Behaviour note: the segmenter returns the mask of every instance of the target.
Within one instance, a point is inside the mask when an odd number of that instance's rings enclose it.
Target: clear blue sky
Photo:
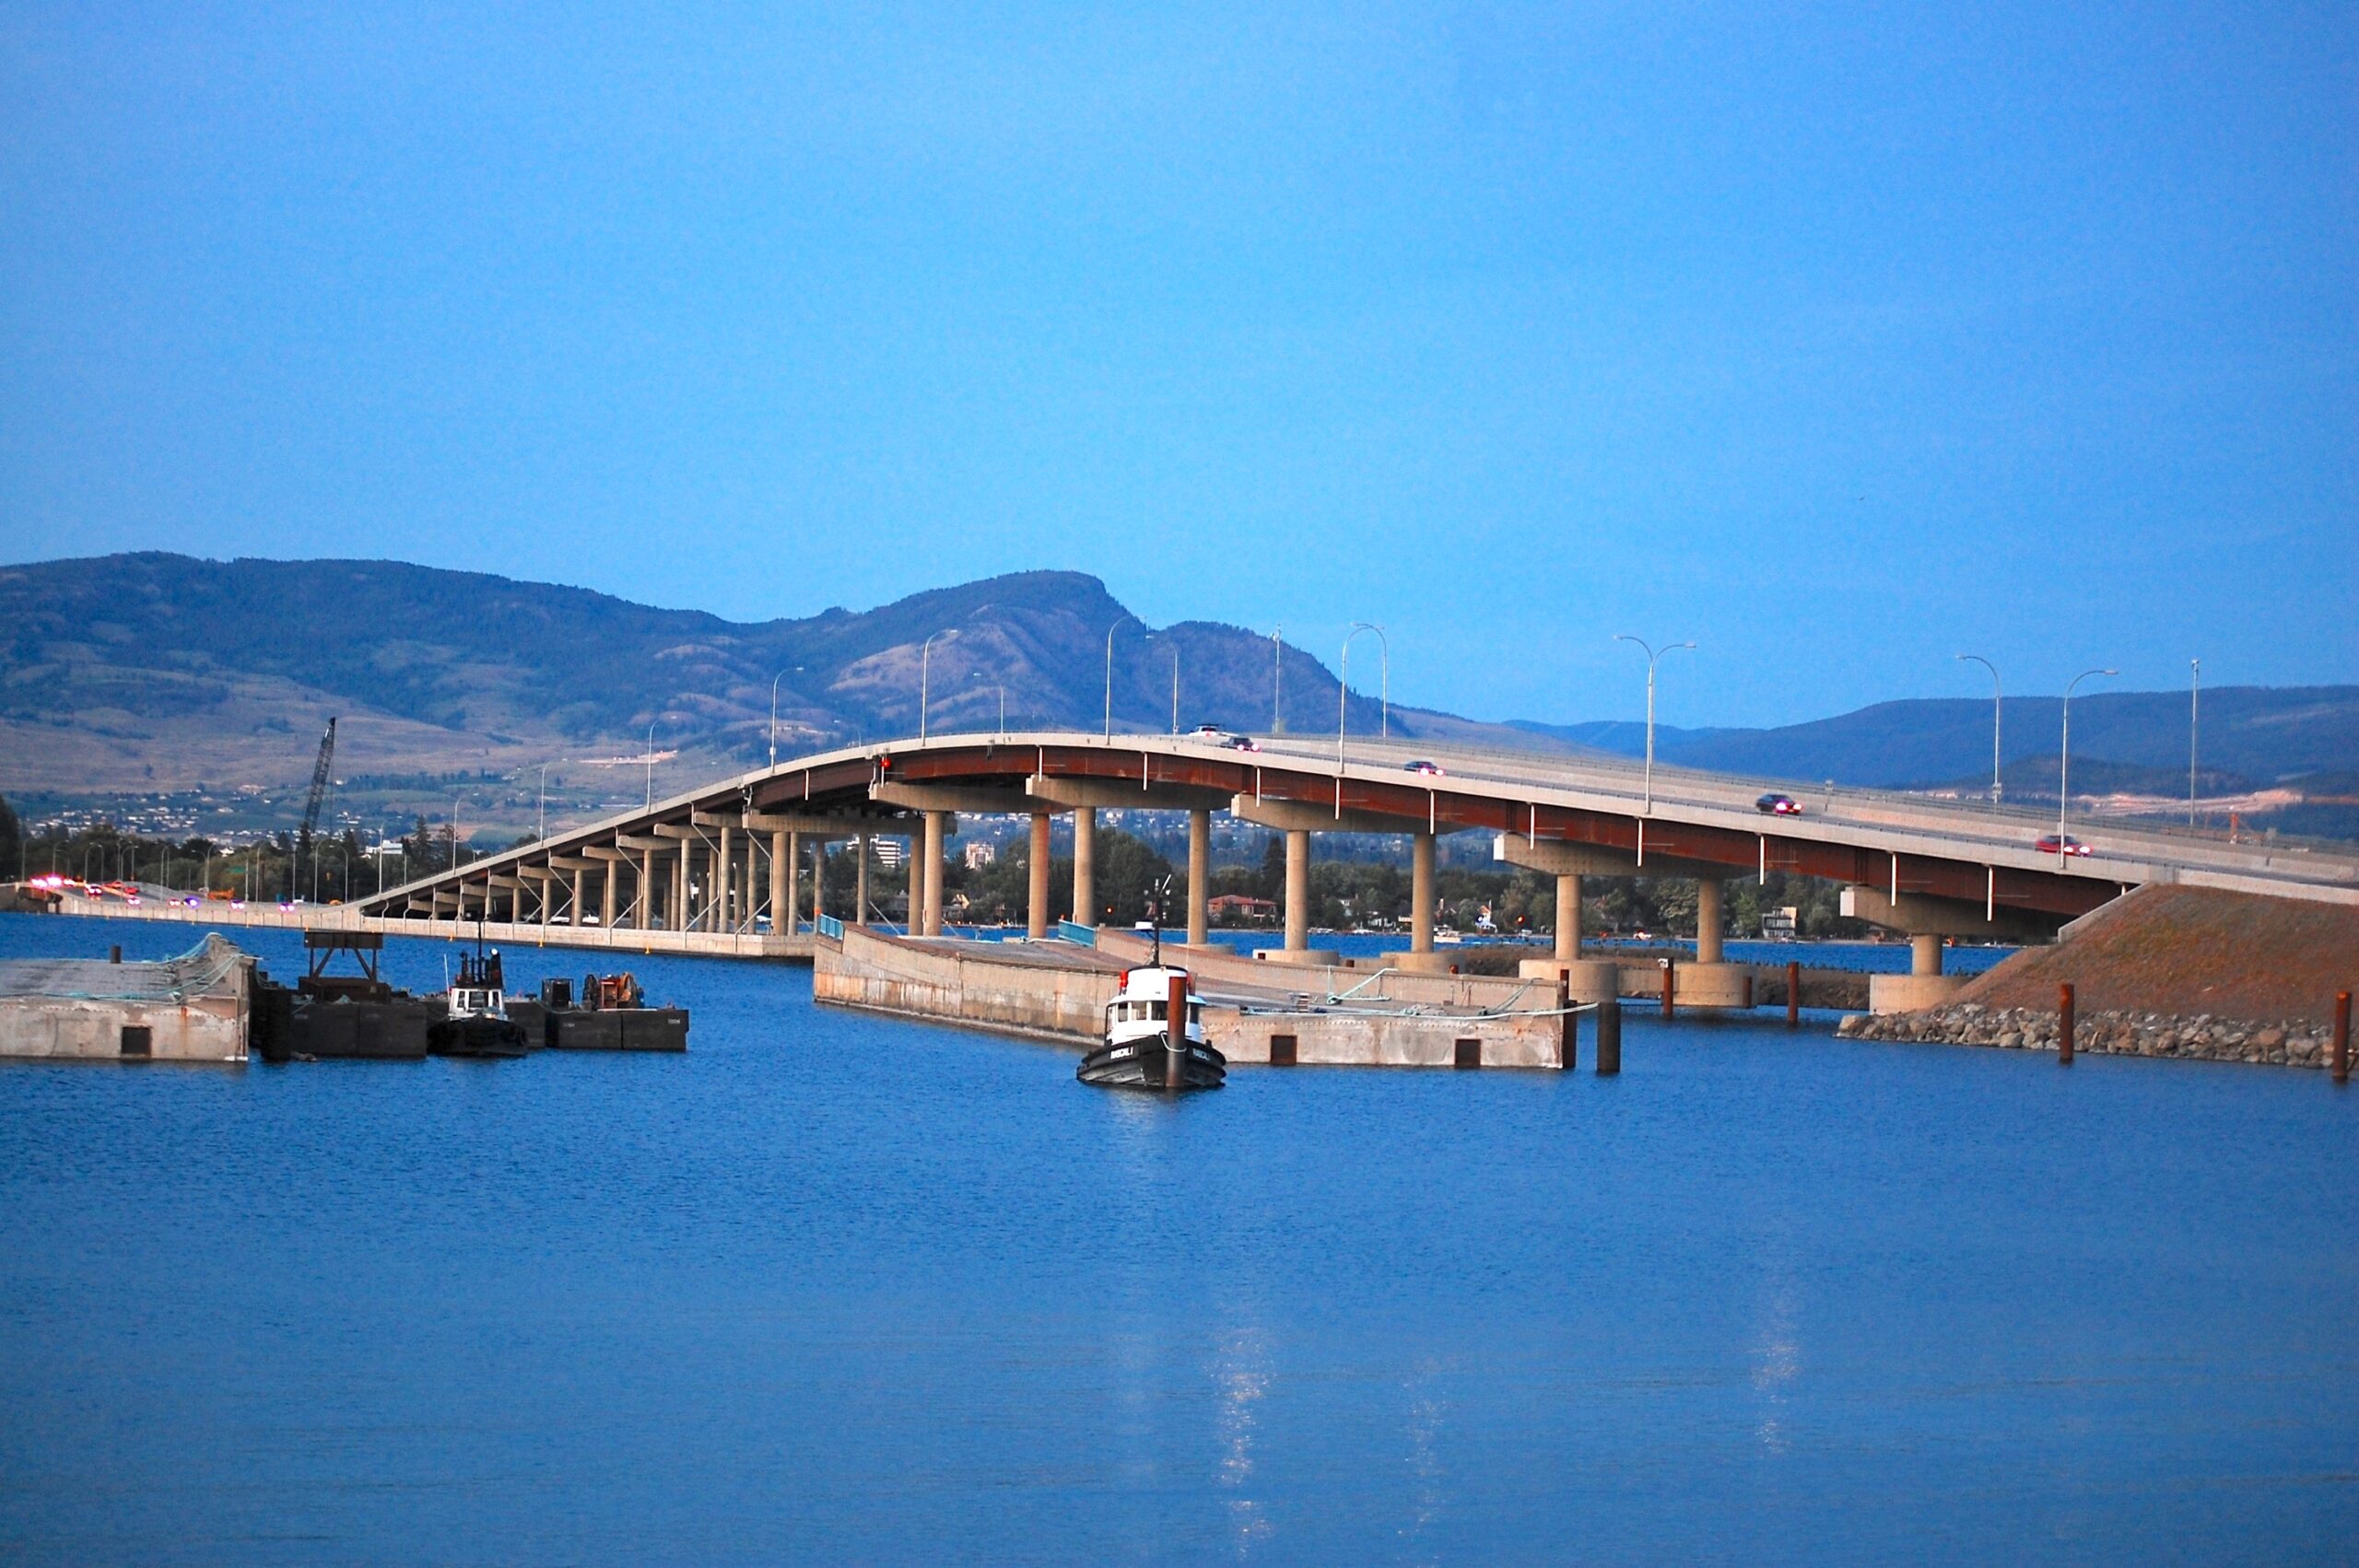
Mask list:
[[[2025,692],[2104,662],[2141,687],[2179,685],[2196,654],[2216,684],[2359,679],[2359,7],[1572,6],[1318,11],[724,6],[147,7],[6,5],[0,32],[0,555],[14,560],[156,546],[209,555],[381,555],[564,581],[742,618],[815,613],[1026,566],[1093,570],[1144,616],[1273,624],[1328,660],[1353,618],[1391,626],[1396,696],[1485,717],[1635,716],[1640,661],[1614,631],[1702,643],[1665,673],[1667,723],[1785,722],[1884,697],[1985,690],[1956,649],[1989,652]]]

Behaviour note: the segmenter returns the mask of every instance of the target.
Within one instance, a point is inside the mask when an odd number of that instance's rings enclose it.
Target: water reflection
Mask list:
[[[1215,1348],[1212,1367],[1216,1393],[1217,1479],[1225,1495],[1236,1555],[1241,1560],[1250,1556],[1254,1546],[1271,1536],[1273,1527],[1263,1504],[1250,1491],[1254,1478],[1259,1407],[1270,1386],[1272,1356],[1267,1334],[1257,1327],[1239,1326],[1224,1331]]]
[[[1419,1358],[1403,1387],[1408,1395],[1406,1434],[1411,1510],[1409,1522],[1401,1531],[1413,1561],[1438,1561],[1439,1548],[1426,1534],[1440,1517],[1447,1492],[1447,1474],[1438,1445],[1449,1414],[1449,1406],[1438,1386],[1447,1365],[1438,1357]]]
[[[1795,1317],[1794,1291],[1790,1281],[1778,1281],[1770,1287],[1763,1326],[1753,1345],[1754,1365],[1750,1380],[1765,1409],[1755,1427],[1756,1438],[1768,1452],[1785,1454],[1790,1436],[1784,1415],[1789,1395],[1802,1367]]]

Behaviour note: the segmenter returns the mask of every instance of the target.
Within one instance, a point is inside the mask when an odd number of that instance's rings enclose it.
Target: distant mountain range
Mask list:
[[[1279,714],[1294,728],[1331,732],[1337,714],[1337,678],[1313,656],[1245,629],[1204,621],[1147,628],[1086,574],[1028,571],[919,594],[874,610],[740,625],[700,612],[653,608],[583,590],[390,562],[231,560],[139,553],[0,568],[0,789],[92,792],[303,777],[325,719],[339,715],[339,769],[382,775],[501,772],[562,755],[656,751],[686,753],[690,767],[745,766],[768,755],[774,719],[780,754],[918,731],[921,690],[933,731],[1021,727],[1098,727],[1107,720],[1107,636],[1112,627],[1111,721],[1121,731],[1162,731],[1172,723],[1176,657],[1179,720],[1266,732]],[[1504,727],[1395,708],[1393,733],[1481,743],[1553,744]],[[1372,734],[1381,722],[1378,699],[1354,693],[1352,727]]]
[[[1938,698],[1890,701],[1829,719],[1770,729],[1680,729],[1657,725],[1656,755],[1676,765],[1784,778],[1904,788],[1989,789],[1994,707],[1989,699]],[[2199,743],[2203,790],[2223,793],[2359,768],[2359,685],[2297,688],[2222,687],[2201,693]],[[2189,757],[2189,694],[2084,691],[2073,702],[2072,768],[2074,789],[2184,793]],[[2054,696],[2007,697],[2001,715],[2002,772],[2010,797],[2056,793],[2063,705]],[[1617,721],[1558,726],[1523,722],[1516,727],[1565,743],[1635,755],[1644,753],[1644,725]]]
[[[921,685],[931,730],[1012,727],[1097,727],[1105,721],[1107,630],[1113,629],[1112,717],[1118,729],[1161,731],[1172,723],[1173,659],[1180,668],[1179,720],[1267,733],[1279,699],[1288,729],[1332,732],[1336,676],[1314,656],[1243,628],[1207,621],[1144,627],[1092,576],[1027,571],[919,594],[874,610],[744,624],[575,589],[391,562],[232,560],[140,553],[0,568],[0,789],[86,794],[300,780],[327,717],[339,715],[339,771],[409,778],[513,773],[553,758],[638,757],[653,743],[688,774],[751,765],[769,754],[774,688],[780,753],[916,731]],[[1773,729],[1657,730],[1662,761],[1787,779],[1979,790],[1989,780],[1991,708],[1988,701],[1947,698],[1887,702],[1835,718]],[[2207,794],[2359,773],[2359,685],[2288,689],[2225,687],[2203,693],[2201,754]],[[2188,755],[2187,694],[2095,692],[2074,700],[2073,786],[2083,789],[2183,792]],[[1644,728],[1632,722],[1490,725],[1428,709],[1393,708],[1393,733],[1444,743],[1640,753]],[[2010,799],[2052,795],[2060,706],[2054,696],[2008,699],[2002,730]],[[1378,729],[1377,699],[1353,694],[1353,729]]]

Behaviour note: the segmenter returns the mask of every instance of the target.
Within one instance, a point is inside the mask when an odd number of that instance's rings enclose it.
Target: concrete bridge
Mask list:
[[[1447,971],[1433,929],[1435,843],[1447,833],[1488,834],[1496,860],[1555,875],[1560,916],[1553,954],[1526,966],[1568,982],[1576,998],[1612,995],[1614,965],[1584,957],[1578,915],[1585,879],[1659,874],[1699,879],[1697,959],[1680,967],[1680,1000],[1693,1005],[1740,1005],[1745,970],[1722,961],[1720,928],[1725,881],[1776,870],[1843,883],[1846,912],[1913,938],[1912,975],[1878,977],[1877,1011],[1932,1004],[1955,983],[1940,972],[1944,937],[2036,940],[2139,884],[2168,882],[2359,906],[2359,856],[2312,846],[2240,845],[2150,825],[2074,824],[2095,850],[2086,857],[2043,854],[2034,846],[2053,818],[1891,791],[1795,788],[1802,814],[1770,817],[1754,807],[1767,782],[1657,766],[1649,789],[1636,763],[1543,754],[1471,753],[1362,740],[1273,739],[1251,753],[1190,737],[1039,732],[910,739],[819,754],[727,779],[358,901],[344,918],[422,924],[488,921],[557,943],[800,956],[831,902],[859,924],[869,911],[866,852],[851,889],[822,885],[827,843],[910,837],[912,927],[921,935],[942,929],[943,852],[959,813],[1030,817],[1030,932],[1045,937],[1059,915],[1094,926],[1097,813],[1117,808],[1184,811],[1191,816],[1186,921],[1189,944],[1206,943],[1212,813],[1223,811],[1285,835],[1285,933],[1268,960],[1316,965],[1332,959],[1309,944],[1309,839],[1320,832],[1401,834],[1412,841],[1414,925],[1400,969]],[[1056,814],[1072,816],[1075,871],[1073,909],[1049,908],[1049,828]],[[1412,769],[1428,758],[1447,772]]]

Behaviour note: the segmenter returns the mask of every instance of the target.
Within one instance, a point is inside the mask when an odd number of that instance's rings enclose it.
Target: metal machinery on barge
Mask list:
[[[523,1027],[533,1045],[550,1049],[685,1052],[689,1021],[687,1008],[650,1006],[636,977],[625,973],[611,976],[585,975],[577,994],[568,978],[555,977],[543,980],[538,998],[510,1001],[509,1015]]]

